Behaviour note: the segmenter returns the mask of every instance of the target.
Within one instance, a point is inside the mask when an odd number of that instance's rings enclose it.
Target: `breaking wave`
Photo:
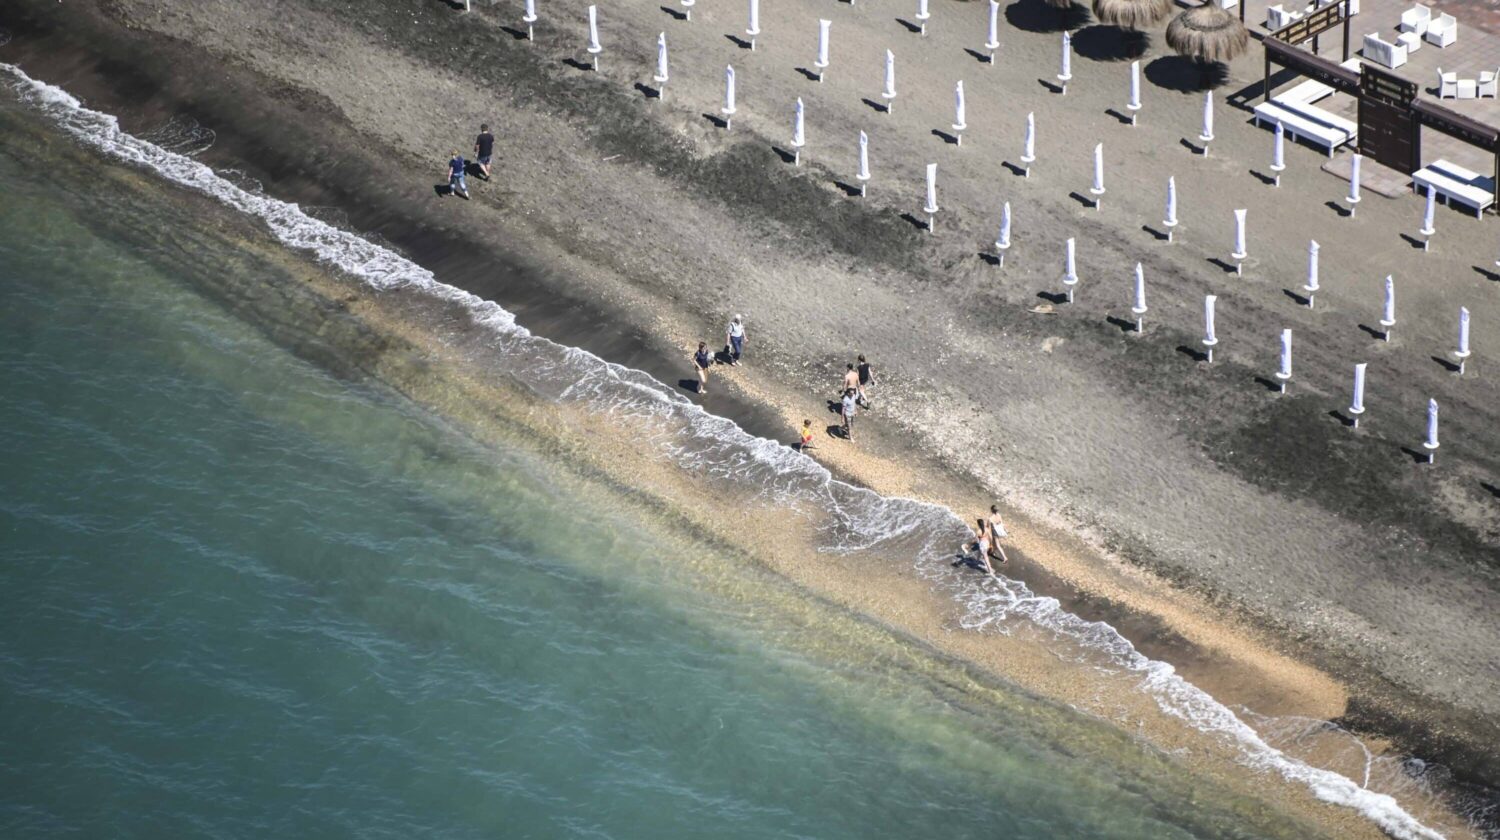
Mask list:
[[[1006,632],[1023,625],[1034,627],[1098,665],[1128,676],[1165,712],[1235,746],[1244,764],[1305,785],[1320,800],[1351,808],[1397,838],[1443,838],[1405,809],[1392,795],[1370,789],[1369,764],[1360,780],[1312,765],[1273,745],[1242,717],[1177,674],[1171,665],[1145,657],[1111,625],[1086,620],[1063,609],[1056,599],[1037,595],[1020,581],[979,576],[953,568],[954,551],[971,533],[964,522],[948,508],[908,499],[890,498],[838,481],[821,465],[777,442],[752,436],[729,420],[709,413],[647,374],[529,333],[501,306],[436,280],[431,272],[387,248],[311,216],[297,206],[243,187],[187,156],[123,132],[115,117],[88,109],[64,90],[33,79],[14,66],[0,64],[22,98],[80,141],[120,161],[147,168],[167,180],[211,196],[231,208],[262,220],[279,241],[380,290],[411,289],[466,308],[473,320],[492,332],[494,348],[509,366],[505,372],[539,394],[559,402],[607,406],[614,415],[645,421],[652,430],[646,442],[681,466],[729,480],[778,505],[801,511],[820,526],[821,550],[839,552],[878,550],[887,555],[908,556],[920,574],[954,595],[964,607],[962,626],[973,631]],[[189,149],[212,135],[188,130]]]

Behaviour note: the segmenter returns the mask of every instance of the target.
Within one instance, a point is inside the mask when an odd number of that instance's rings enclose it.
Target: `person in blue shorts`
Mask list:
[[[452,157],[447,165],[450,192],[467,200],[469,199],[466,183],[466,171],[467,163],[457,150],[452,152]]]

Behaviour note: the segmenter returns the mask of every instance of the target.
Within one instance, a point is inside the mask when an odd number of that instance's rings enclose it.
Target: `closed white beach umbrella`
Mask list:
[[[1430,247],[1430,239],[1435,233],[1435,218],[1436,190],[1429,187],[1427,191],[1422,228],[1419,232],[1424,236],[1423,248],[1425,253]]]
[[[1235,220],[1234,249],[1230,257],[1236,260],[1236,274],[1242,274],[1242,261],[1247,258],[1246,229],[1246,223],[1247,209],[1237,209],[1233,211]]]
[[[1308,308],[1313,308],[1315,295],[1319,288],[1319,273],[1318,268],[1320,245],[1313,239],[1309,246],[1308,254],[1307,277],[1303,288],[1308,292],[1307,299]]]
[[[1380,322],[1383,328],[1383,340],[1389,341],[1392,329],[1396,322],[1394,283],[1392,276],[1388,275],[1385,281],[1385,287],[1383,313]]]
[[[1134,60],[1131,65],[1129,89],[1129,97],[1126,108],[1130,111],[1131,125],[1136,125],[1136,112],[1141,109],[1140,89],[1141,83],[1141,70],[1139,60]]]
[[[1365,411],[1364,398],[1366,367],[1367,363],[1359,363],[1354,366],[1354,379],[1351,403],[1348,410],[1352,418],[1352,424],[1354,428],[1358,428],[1360,417]]]
[[[750,41],[750,49],[754,51],[757,37],[761,32],[759,21],[759,0],[748,0],[748,17],[746,33],[749,37]]]
[[[917,5],[917,11],[915,17],[919,23],[920,33],[925,36],[925,26],[927,21],[930,17],[929,4],[929,0],[918,0]]]
[[[1140,334],[1143,330],[1143,316],[1148,310],[1146,302],[1144,273],[1141,263],[1137,262],[1134,271],[1134,299],[1131,311],[1136,317],[1136,333]]]
[[[1466,307],[1460,307],[1459,320],[1458,343],[1454,355],[1459,361],[1458,375],[1462,375],[1467,358],[1470,354],[1470,313]]]
[[[998,35],[998,22],[1000,7],[998,0],[989,0],[989,7],[987,37],[984,45],[988,52],[988,61],[992,66],[995,62],[995,51],[999,48]]]
[[[1435,452],[1440,446],[1438,438],[1438,405],[1435,399],[1429,399],[1427,415],[1426,436],[1423,446],[1427,451],[1427,463],[1432,464],[1435,460]]]
[[[1067,302],[1072,304],[1074,288],[1079,280],[1076,269],[1075,239],[1071,237],[1066,240],[1065,247],[1065,266],[1062,281],[1066,288]]]
[[[536,0],[526,0],[523,20],[527,25],[527,41],[534,40],[534,32],[533,28],[534,24],[538,19],[536,8]]]
[[[796,101],[795,106],[793,130],[791,144],[794,149],[794,165],[800,165],[800,152],[805,143],[804,104],[800,97]]]
[[[1094,198],[1094,204],[1097,212],[1100,208],[1102,203],[1102,196],[1105,192],[1103,177],[1102,143],[1096,145],[1093,152],[1093,182],[1090,191]]]
[[[725,130],[730,130],[732,126],[732,119],[737,110],[736,103],[736,78],[735,71],[732,65],[727,65],[725,73],[725,83],[724,104],[721,111],[725,118]]]
[[[1209,153],[1209,145],[1214,139],[1214,126],[1213,95],[1211,90],[1205,91],[1203,111],[1203,120],[1199,138],[1203,144],[1203,153],[1206,157]]]
[[[961,145],[962,133],[967,127],[966,122],[966,109],[964,89],[964,84],[962,80],[956,82],[955,93],[955,119],[952,126],[957,144]]]
[[[657,49],[657,68],[653,80],[658,84],[658,98],[664,99],[665,93],[665,84],[669,80],[667,44],[664,31],[659,34]]]
[[[1167,193],[1164,225],[1167,229],[1167,241],[1172,242],[1174,230],[1178,223],[1177,208],[1177,193],[1175,185],[1175,176],[1169,176],[1167,187]]]
[[[818,81],[823,82],[823,73],[829,65],[829,40],[831,24],[830,20],[820,19],[818,40],[817,55],[814,65],[817,69]]]
[[[1010,204],[1007,200],[1002,206],[1002,217],[997,238],[994,244],[998,252],[999,258],[999,265],[1003,267],[1005,253],[1011,245],[1011,211]]]
[[[936,195],[936,183],[937,163],[929,163],[926,169],[926,202],[923,209],[928,214],[929,220],[928,231],[931,235],[934,231],[935,215],[939,210]]]
[[[1275,377],[1279,380],[1280,392],[1285,393],[1287,381],[1292,377],[1292,329],[1283,329],[1281,334],[1280,349],[1280,365]]]
[[[681,4],[684,9],[684,20],[691,21],[691,12],[696,0],[681,0]]]
[[[1035,149],[1035,128],[1034,111],[1027,115],[1021,160],[1024,165],[1025,177],[1029,178],[1029,172],[1032,164],[1036,160]]]
[[[1062,34],[1060,66],[1057,78],[1061,83],[1061,93],[1065,95],[1068,83],[1071,79],[1071,36],[1065,30]]]
[[[1204,325],[1205,332],[1202,342],[1206,349],[1207,363],[1213,363],[1213,350],[1218,342],[1215,332],[1215,311],[1216,295],[1206,295],[1204,309]]]
[[[1362,155],[1355,152],[1351,157],[1351,169],[1349,193],[1345,200],[1350,204],[1350,217],[1354,217],[1360,198],[1360,182]]]
[[[860,182],[861,196],[865,196],[867,183],[870,178],[868,154],[868,138],[866,132],[860,130],[859,139],[859,165],[856,177]]]
[[[885,102],[885,111],[888,115],[893,110],[893,101],[897,95],[895,83],[895,66],[893,52],[886,49],[884,69],[884,88],[881,95]]]
[[[598,56],[603,51],[599,40],[597,20],[597,9],[596,5],[589,5],[588,10],[588,37],[587,52],[591,54],[594,72],[598,70]]]
[[[1284,154],[1285,131],[1282,123],[1278,121],[1275,125],[1273,144],[1273,156],[1270,168],[1274,174],[1274,185],[1279,188],[1281,173],[1285,169]]]

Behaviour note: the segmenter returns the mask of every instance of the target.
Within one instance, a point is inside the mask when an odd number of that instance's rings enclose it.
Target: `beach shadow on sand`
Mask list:
[[[777,146],[773,146],[772,151],[780,157],[783,163],[792,164],[797,161],[797,156],[792,152],[788,151]]]
[[[1354,428],[1354,419],[1341,410],[1335,409],[1326,413],[1347,428]]]
[[[1039,78],[1038,83],[1050,92],[1054,94],[1062,94],[1064,90],[1064,86],[1045,79]]]
[[[1492,281],[1500,282],[1500,274],[1480,266],[1474,266],[1474,271],[1489,280]]]
[[[661,6],[660,10],[678,21],[683,21],[687,20],[687,13],[667,6]]]
[[[726,129],[728,125],[727,121],[722,117],[708,113],[704,113],[700,115],[719,129]]]
[[[632,86],[638,91],[647,99],[661,99],[662,91],[658,88],[654,88],[643,83],[637,82]]]
[[[1298,293],[1291,289],[1283,289],[1284,294],[1298,305],[1301,306],[1307,306],[1309,302],[1308,298]]]
[[[1106,317],[1106,322],[1118,328],[1125,333],[1130,333],[1135,332],[1136,327],[1135,322],[1115,316],[1111,315]]]
[[[567,58],[562,60],[563,64],[572,68],[585,71],[593,72],[593,67],[591,63],[582,61],[575,58]]]
[[[941,139],[948,145],[959,145],[958,136],[936,129],[932,129],[931,134]]]
[[[1226,273],[1236,273],[1236,266],[1218,257],[1210,257],[1205,261],[1219,268]]]
[[[1159,231],[1149,225],[1143,225],[1141,229],[1145,232],[1151,235],[1158,241],[1163,242],[1168,241],[1168,234]]]
[[[1132,124],[1132,118],[1111,107],[1105,110],[1106,115],[1113,117],[1123,124]]]
[[[1202,92],[1222,85],[1228,78],[1228,69],[1225,65],[1216,63],[1202,65],[1190,58],[1177,55],[1159,57],[1144,66],[1144,73],[1148,81],[1159,87],[1184,93]]]
[[[848,196],[853,197],[857,197],[861,195],[861,188],[843,181],[835,180],[834,185]]]
[[[1005,8],[1004,13],[1008,24],[1024,31],[1036,33],[1057,33],[1078,30],[1084,27],[1092,19],[1088,8],[1078,3],[1073,3],[1066,9],[1061,9],[1048,5],[1042,0],[1020,0]]]
[[[988,64],[993,63],[989,54],[972,48],[965,48],[965,52],[981,63]]]
[[[912,33],[916,33],[920,34],[922,31],[922,27],[918,24],[898,17],[895,21]]]
[[[1185,355],[1197,362],[1205,362],[1209,359],[1206,353],[1186,345],[1179,345],[1176,349],[1177,352]]]
[[[1055,305],[1066,304],[1068,299],[1067,294],[1062,292],[1057,292],[1039,291],[1036,296]]]
[[[743,50],[748,50],[752,49],[752,43],[749,41],[732,34],[726,34],[725,37],[739,48]]]
[[[1095,205],[1094,199],[1075,191],[1069,193],[1069,198],[1077,202],[1084,207],[1092,209]]]
[[[1329,200],[1324,203],[1324,206],[1331,209],[1342,218],[1347,218],[1353,215],[1353,211],[1345,207],[1337,201]]]
[[[919,230],[925,231],[929,231],[929,223],[924,219],[920,219],[910,213],[904,213],[899,217]]]
[[[699,393],[699,382],[695,379],[679,379],[677,385],[680,389],[696,394]]]
[[[1275,176],[1265,174],[1257,170],[1252,169],[1248,172],[1265,186],[1274,186],[1276,182]]]
[[[1435,362],[1446,370],[1451,373],[1458,373],[1460,369],[1460,365],[1440,356],[1433,356],[1429,357]]]
[[[1415,463],[1422,464],[1428,463],[1429,455],[1427,452],[1419,451],[1408,446],[1401,446],[1400,450],[1411,458]]]
[[[978,258],[990,266],[998,266],[1002,263],[998,255],[989,252],[981,251],[977,253]]]
[[[1137,59],[1144,55],[1150,44],[1149,36],[1144,32],[1100,24],[1096,24],[1079,30],[1072,35],[1072,48],[1077,55],[1093,61],[1112,62]]]
[[[1400,238],[1410,244],[1413,249],[1422,249],[1424,244],[1423,241],[1415,237],[1405,233],[1399,234]]]
[[[1255,376],[1253,381],[1264,386],[1269,392],[1280,392],[1281,388],[1280,384],[1264,376]]]
[[[868,98],[865,98],[860,101],[875,111],[885,113],[889,113],[889,108],[887,105],[880,103]]]
[[[819,81],[819,73],[805,67],[798,67],[794,70],[810,81]]]
[[[511,36],[515,40],[528,40],[528,35],[526,31],[507,25],[500,25],[501,31]]]
[[[1003,161],[1002,166],[1018,177],[1026,177],[1026,171],[1025,167],[1016,164],[1009,161]]]
[[[1374,339],[1384,341],[1386,333],[1384,331],[1362,323],[1357,327]]]

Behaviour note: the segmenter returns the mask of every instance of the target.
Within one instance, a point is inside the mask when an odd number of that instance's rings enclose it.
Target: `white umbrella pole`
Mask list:
[[[664,32],[659,33],[657,59],[657,70],[653,80],[658,84],[658,100],[665,100],[665,85],[669,79],[668,66],[668,50]]]
[[[1366,363],[1357,363],[1354,368],[1354,380],[1351,404],[1348,410],[1351,416],[1353,428],[1358,429],[1360,417],[1365,411],[1364,399]]]
[[[796,99],[792,143],[794,150],[794,166],[800,166],[800,152],[805,142],[804,104],[801,98]]]
[[[1003,268],[1005,254],[1011,244],[1011,211],[1010,204],[1007,200],[1003,205],[1000,229],[995,244],[998,254],[999,266]]]
[[[1031,164],[1036,160],[1035,149],[1035,127],[1034,112],[1028,113],[1026,123],[1021,160],[1024,165],[1025,178],[1029,178]]]
[[[599,41],[597,21],[597,9],[596,5],[589,5],[588,11],[589,41],[587,49],[591,56],[594,73],[598,71],[598,56],[603,51]]]
[[[732,119],[737,110],[736,103],[736,75],[732,65],[727,65],[725,73],[725,90],[724,105],[722,109],[725,119],[725,128],[728,132],[732,127]]]
[[[1350,217],[1354,218],[1357,208],[1357,204],[1361,201],[1360,190],[1360,181],[1362,158],[1362,154],[1356,153],[1351,156],[1351,171],[1349,193],[1346,199],[1350,206]]]
[[[534,41],[534,24],[538,18],[536,11],[536,0],[526,0],[523,20],[527,25],[527,41]]]
[[[824,72],[829,65],[829,40],[831,21],[819,19],[819,30],[817,56],[815,63],[817,71],[817,81],[822,84]]]
[[[1137,113],[1141,108],[1140,92],[1141,74],[1140,62],[1137,60],[1132,62],[1131,67],[1129,89],[1129,99],[1127,105],[1130,115],[1131,125],[1135,127]]]
[[[1142,265],[1138,262],[1134,269],[1135,280],[1134,301],[1131,312],[1136,315],[1135,333],[1139,336],[1143,331],[1143,317],[1148,310],[1145,297],[1145,283]]]
[[[761,32],[759,25],[759,0],[748,0],[748,17],[746,33],[749,37],[750,48],[753,52],[756,47],[756,38]]]
[[[1391,331],[1396,322],[1394,284],[1392,276],[1388,275],[1385,281],[1385,288],[1383,312],[1380,322],[1383,328],[1383,340],[1389,342],[1391,335]]]
[[[1458,345],[1454,355],[1459,360],[1458,375],[1463,376],[1466,360],[1470,354],[1470,313],[1466,307],[1460,307]]]
[[[1275,126],[1273,145],[1273,159],[1270,167],[1274,174],[1274,186],[1279,187],[1280,183],[1281,173],[1285,168],[1284,159],[1284,144],[1285,132],[1283,124],[1278,121]]]
[[[1206,360],[1210,365],[1213,360],[1213,350],[1218,341],[1215,332],[1215,311],[1216,295],[1206,295],[1204,307],[1205,329],[1205,334],[1202,342],[1206,349]]]
[[[1093,183],[1090,189],[1093,199],[1096,212],[1100,211],[1102,204],[1102,197],[1106,190],[1103,181],[1103,166],[1102,143],[1095,145],[1093,153]]]
[[[1319,288],[1319,275],[1318,271],[1320,246],[1315,240],[1310,241],[1307,272],[1307,279],[1303,288],[1308,292],[1307,299],[1307,308],[1313,308],[1315,295]]]
[[[1071,237],[1066,240],[1065,249],[1065,273],[1062,281],[1066,288],[1066,301],[1071,305],[1074,301],[1074,288],[1078,282],[1076,267],[1075,239]]]
[[[985,44],[988,54],[988,62],[992,67],[995,63],[995,53],[999,46],[998,37],[998,20],[1000,9],[1000,3],[996,0],[989,0],[989,8],[987,38]]]
[[[1236,275],[1242,275],[1243,261],[1247,258],[1246,235],[1246,209],[1234,209],[1235,225],[1234,250],[1231,255],[1236,261]]]
[[[1068,83],[1071,79],[1071,36],[1065,30],[1062,34],[1062,42],[1059,72],[1057,78],[1061,84],[1060,91],[1062,95],[1066,95]]]
[[[1429,399],[1427,415],[1427,422],[1426,439],[1422,445],[1427,451],[1427,463],[1432,465],[1435,461],[1435,452],[1440,446],[1438,438],[1438,416],[1439,408],[1435,399]]]
[[[927,20],[930,18],[929,4],[929,0],[918,0],[918,5],[917,12],[915,16],[919,23],[920,35],[925,37],[925,28]]]
[[[962,133],[966,128],[966,107],[963,80],[956,82],[955,95],[955,120],[952,126],[955,133],[956,145],[961,145]]]
[[[1430,187],[1427,190],[1422,229],[1418,231],[1424,236],[1423,248],[1425,252],[1429,250],[1431,237],[1435,234],[1435,215],[1436,191]]]
[[[681,4],[684,9],[684,20],[690,22],[691,20],[691,12],[696,0],[681,0]]]
[[[1167,188],[1166,215],[1163,223],[1167,230],[1167,241],[1172,243],[1174,230],[1178,223],[1177,212],[1177,194],[1175,184],[1175,176],[1169,176]]]
[[[1280,367],[1275,375],[1279,385],[1279,393],[1285,394],[1286,385],[1292,375],[1292,329],[1283,329],[1281,335]]]
[[[893,52],[887,49],[884,67],[884,88],[881,96],[885,101],[885,112],[888,116],[893,111],[894,100],[897,96],[895,84],[895,66]]]
[[[939,210],[936,197],[936,183],[937,163],[931,163],[926,166],[926,202],[924,209],[929,218],[928,233],[932,234],[935,229],[935,215]]]
[[[868,138],[866,132],[860,130],[859,141],[859,168],[856,177],[860,184],[860,196],[865,198],[867,182],[870,178],[868,158]]]
[[[1214,119],[1212,90],[1205,92],[1203,112],[1203,123],[1199,138],[1203,145],[1203,154],[1206,158],[1209,154],[1209,145],[1214,139]]]

